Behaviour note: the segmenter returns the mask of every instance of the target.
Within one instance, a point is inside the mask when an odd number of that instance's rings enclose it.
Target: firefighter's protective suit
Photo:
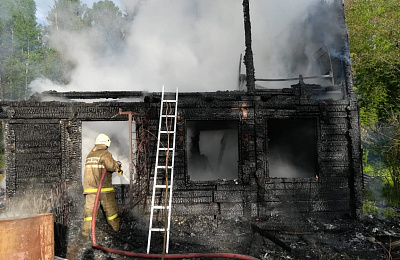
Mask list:
[[[112,154],[107,150],[111,142],[107,135],[101,134],[96,138],[95,146],[88,155],[86,159],[83,184],[84,194],[86,194],[86,202],[84,208],[84,220],[82,230],[82,236],[88,236],[91,228],[92,212],[93,214],[94,203],[101,176],[104,168],[108,171],[107,172],[102,184],[101,192],[99,198],[99,207],[101,204],[106,216],[108,224],[117,232],[119,229],[119,223],[118,210],[115,199],[115,193],[112,184],[112,173],[118,171],[119,171],[119,163],[113,159]]]

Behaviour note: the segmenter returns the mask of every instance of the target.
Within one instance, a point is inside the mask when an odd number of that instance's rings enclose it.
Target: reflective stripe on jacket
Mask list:
[[[98,191],[97,187],[96,189],[84,189],[84,194],[93,193],[97,193],[97,189]],[[103,193],[107,192],[114,191],[114,188],[102,188],[101,191]]]
[[[88,155],[86,159],[85,167],[83,184],[84,194],[96,193],[98,188],[99,183],[102,173],[103,169],[106,168],[107,172],[103,182],[101,192],[105,193],[108,192],[113,192],[114,190],[112,186],[112,173],[118,170],[118,163],[113,158],[111,154],[108,150],[106,145],[102,144],[100,145],[95,145],[94,147]]]

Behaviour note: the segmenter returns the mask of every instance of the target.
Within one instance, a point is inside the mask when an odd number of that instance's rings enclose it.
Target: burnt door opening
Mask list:
[[[190,179],[196,181],[225,180],[232,180],[238,178],[238,124],[234,121],[187,121],[187,146],[188,172]]]
[[[267,124],[268,145],[269,157],[269,177],[290,178],[307,178],[316,176],[317,147],[316,128],[316,121],[312,119],[268,119]]]

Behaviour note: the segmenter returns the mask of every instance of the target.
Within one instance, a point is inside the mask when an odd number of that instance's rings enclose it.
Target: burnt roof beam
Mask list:
[[[68,92],[46,91],[41,93],[42,96],[49,96],[70,99],[103,99],[101,98],[108,99],[116,99],[127,98],[140,97],[144,95],[145,94],[141,91],[102,91],[94,92],[88,91],[74,92],[76,91]]]

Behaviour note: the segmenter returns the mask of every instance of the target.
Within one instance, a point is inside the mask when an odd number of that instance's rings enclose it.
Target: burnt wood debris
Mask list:
[[[281,89],[265,89],[258,86],[255,78],[252,57],[248,2],[244,0],[246,54],[244,58],[247,74],[239,76],[241,89],[234,91],[194,92],[179,92],[174,179],[174,187],[170,242],[170,252],[231,252],[250,255],[258,258],[275,259],[285,255],[298,259],[323,259],[322,254],[365,257],[385,255],[381,246],[368,240],[363,230],[372,232],[373,222],[362,222],[362,195],[363,191],[359,111],[353,89],[350,60],[333,58],[335,85],[329,78],[326,84],[311,84],[299,74],[298,83]],[[114,232],[108,228],[103,217],[98,218],[99,243],[129,251],[145,251],[159,115],[161,93],[135,91],[68,92],[47,91],[33,94],[27,101],[1,101],[0,117],[3,121],[7,183],[7,199],[47,194],[43,199],[51,202],[46,209],[54,213],[56,255],[73,259],[95,259],[104,253],[92,249],[89,244],[78,239],[83,220],[82,165],[82,123],[92,121],[116,122],[128,120],[128,116],[119,111],[131,111],[136,125],[136,179],[132,190],[128,184],[114,185],[121,218],[120,232]],[[343,8],[340,6],[342,35],[342,56],[349,55]],[[156,242],[162,247],[162,236],[155,238]],[[163,215],[161,211],[156,221],[163,222]],[[133,102],[123,100],[135,97]],[[126,128],[120,134],[129,134]],[[162,201],[164,196],[160,193],[158,197]]]

